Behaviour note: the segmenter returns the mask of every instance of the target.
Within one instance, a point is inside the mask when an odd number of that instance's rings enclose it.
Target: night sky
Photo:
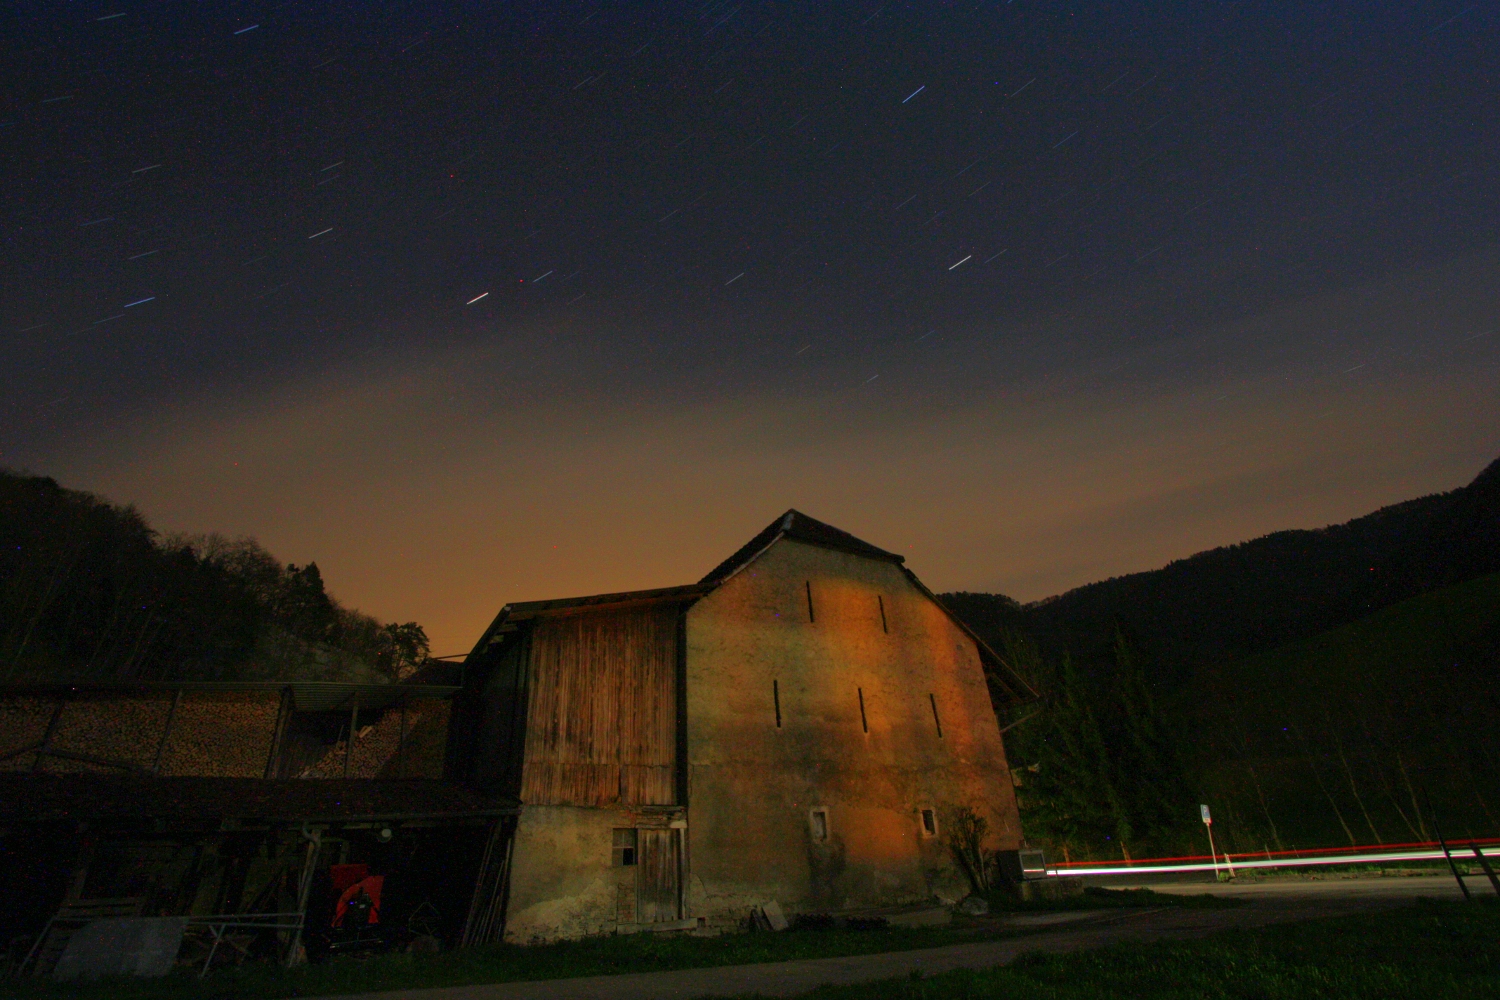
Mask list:
[[[998,590],[1026,600],[1279,528],[1317,526],[1468,481],[1500,448],[1500,6],[1493,2],[1389,3],[643,3],[121,3],[14,3],[0,17],[0,372],[0,462],[135,504],[162,530],[254,535],[286,561],[317,560],[337,597],[386,619],[426,623],[438,654],[465,651],[502,602],[691,582],[789,506],[900,552],[932,588]]]

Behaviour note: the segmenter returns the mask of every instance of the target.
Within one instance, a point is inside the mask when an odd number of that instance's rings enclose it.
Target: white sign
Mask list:
[[[1200,804],[1201,817],[1202,821],[1205,825],[1211,825],[1212,821],[1209,805],[1204,804]]]

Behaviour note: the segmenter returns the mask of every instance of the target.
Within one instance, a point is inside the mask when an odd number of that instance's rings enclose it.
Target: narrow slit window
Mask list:
[[[775,717],[775,724],[777,728],[782,728],[782,720],[780,703],[779,698],[779,681],[773,679],[773,698]]]
[[[814,840],[820,842],[828,840],[829,830],[828,816],[826,809],[815,809],[810,812],[810,829]]]
[[[815,623],[815,618],[813,600],[811,592],[810,581],[805,581],[806,596],[809,618],[809,623]]]
[[[869,732],[866,710],[862,692],[862,688],[857,688],[862,728],[865,733]]]
[[[613,867],[628,867],[637,865],[638,844],[637,830],[633,828],[615,828],[613,832],[612,852],[611,861]]]
[[[881,624],[883,633],[888,633],[888,629],[886,615],[883,603],[883,596],[877,595],[877,599],[879,608]]]
[[[935,810],[931,808],[921,808],[920,813],[922,828],[922,833],[924,837],[935,837],[938,831]]]
[[[941,721],[935,699],[935,694],[929,693],[929,699],[938,737],[942,738],[943,734],[941,725]]]

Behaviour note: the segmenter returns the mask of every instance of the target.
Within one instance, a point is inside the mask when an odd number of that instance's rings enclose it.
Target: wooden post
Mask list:
[[[351,718],[346,746],[346,751],[343,769],[343,777],[347,779],[349,774],[353,748],[357,730],[359,707],[357,697],[351,709]]]
[[[281,752],[289,722],[294,708],[294,696],[292,687],[288,686],[282,689],[265,770],[264,778],[268,780],[276,778],[281,764]]]
[[[491,823],[482,857],[476,877],[465,922],[459,938],[459,948],[466,948],[479,939],[481,922],[486,909],[486,893],[491,866],[497,843],[501,838],[503,820],[497,818]]]
[[[1442,850],[1447,860],[1452,874],[1459,886],[1466,901],[1470,901],[1472,896],[1462,876],[1458,871],[1450,850],[1440,831],[1435,811],[1431,804],[1430,798],[1424,787],[1424,795],[1427,799],[1428,810],[1432,815],[1433,829]]]
[[[1492,885],[1498,895],[1500,895],[1500,881],[1488,860],[1481,851],[1477,844],[1471,841],[1469,845],[1479,863]]]
[[[182,689],[178,688],[174,694],[164,726],[163,732],[157,748],[151,769],[152,775],[159,775],[164,754],[179,704],[183,693]]]
[[[395,777],[404,777],[405,767],[404,755],[407,726],[407,700],[403,698],[400,707],[400,728],[398,738],[398,745],[396,757]]]
[[[299,963],[299,952],[303,930],[306,922],[306,914],[312,883],[320,853],[322,829],[309,830],[305,825],[302,830],[302,835],[307,841],[305,864],[300,876],[297,902],[298,924],[290,939],[284,965],[291,967]]]

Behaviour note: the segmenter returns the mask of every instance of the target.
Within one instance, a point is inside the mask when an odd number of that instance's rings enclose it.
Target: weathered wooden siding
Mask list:
[[[630,805],[675,803],[674,765],[676,753],[676,639],[678,610],[675,604],[641,609],[581,614],[538,619],[532,630],[521,801],[529,804]]]
[[[637,879],[636,921],[643,923],[674,921],[680,918],[681,831],[676,829],[640,829],[639,834],[639,857]]]

